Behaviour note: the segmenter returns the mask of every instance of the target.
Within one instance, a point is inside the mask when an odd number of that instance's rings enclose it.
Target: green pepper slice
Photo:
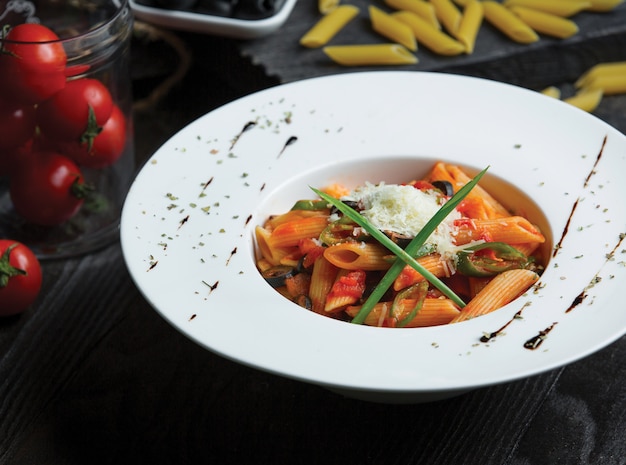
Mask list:
[[[460,273],[466,276],[477,277],[490,277],[502,272],[513,269],[521,269],[526,267],[529,262],[528,257],[513,247],[508,244],[500,242],[488,242],[469,247],[458,253],[458,259],[457,268]]]
[[[399,292],[394,299],[390,312],[390,317],[395,317],[396,310],[401,300],[408,299],[416,299],[417,303],[405,318],[396,323],[396,327],[405,327],[418,313],[422,307],[428,291],[428,283],[424,281],[408,287]]]
[[[321,200],[297,200],[290,210],[321,211],[319,210],[324,210],[329,208],[328,202]]]

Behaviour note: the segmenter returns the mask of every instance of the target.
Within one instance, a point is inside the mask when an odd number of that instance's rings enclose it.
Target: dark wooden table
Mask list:
[[[275,463],[280,464],[486,464],[501,465],[570,464],[626,464],[626,337],[576,363],[528,379],[478,390],[452,399],[421,405],[383,405],[347,399],[320,388],[235,364],[198,347],[164,322],[149,306],[129,278],[118,243],[86,256],[44,263],[44,286],[38,301],[21,316],[0,321],[0,465]],[[295,40],[315,14],[301,2],[280,36],[249,42],[183,33],[175,35],[191,58],[190,67],[168,92],[136,113],[137,152],[140,163],[181,127],[205,112],[247,93],[296,78],[272,68],[280,57],[266,58],[267,47]],[[143,99],[182,63],[170,43],[141,41],[134,48],[134,79],[136,99]],[[626,33],[613,32],[603,38],[592,38],[568,51],[590,62],[607,58],[626,59]],[[437,71],[500,77],[512,67],[542,69],[530,56],[517,59],[504,56],[487,62],[455,65],[451,61]],[[595,114],[626,133],[626,96],[607,97]],[[555,74],[551,64],[549,76],[515,76],[529,87],[556,78],[554,84],[571,85],[572,76]],[[298,78],[322,74],[318,63],[292,61],[295,51],[292,46],[282,57],[297,67]],[[538,55],[563,62],[563,49],[554,46]],[[606,49],[607,43],[623,45]]]

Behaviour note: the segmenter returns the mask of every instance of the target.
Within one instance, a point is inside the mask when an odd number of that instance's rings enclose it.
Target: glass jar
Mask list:
[[[0,237],[20,241],[28,246],[41,258],[58,258],[87,253],[118,240],[121,208],[135,171],[130,68],[130,44],[133,20],[127,0],[52,0],[44,1],[0,0],[0,24],[2,31],[0,42]]]

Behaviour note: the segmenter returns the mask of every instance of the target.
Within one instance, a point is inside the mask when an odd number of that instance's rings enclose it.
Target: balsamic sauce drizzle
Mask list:
[[[229,257],[226,261],[226,266],[228,266],[230,262],[230,261],[237,252],[237,247],[234,247],[232,251],[230,253]]]
[[[589,283],[572,302],[565,312],[568,313],[582,303],[587,296],[587,291],[593,287],[601,281],[600,273],[602,269],[602,267],[594,276]],[[606,259],[603,266],[607,264],[609,261],[613,260],[616,252],[626,237],[626,233],[621,233],[618,241],[611,251],[611,252],[606,255]]]
[[[245,132],[251,129],[256,126],[257,123],[254,121],[250,121],[245,124],[240,132],[235,137],[232,142],[229,150],[232,150],[238,141]]]
[[[495,331],[490,333],[486,333],[480,338],[480,342],[487,343],[498,336],[502,334],[504,331],[514,320],[522,318],[522,313],[525,308],[530,305],[530,302],[526,302],[518,312],[516,312],[514,316],[506,323],[501,327]]]
[[[210,284],[203,280],[202,283],[209,287],[209,294],[210,294],[218,287],[219,281],[217,281],[213,284]]]
[[[277,158],[281,158],[280,157],[286,149],[289,146],[295,143],[298,139],[296,136],[290,136],[285,143],[283,147],[279,153],[278,152]]]
[[[204,182],[201,192],[201,196],[204,192],[213,181],[214,177],[213,176],[205,183]]]
[[[554,248],[552,255],[553,258],[556,257],[562,246],[562,244],[569,230],[569,227],[574,215],[576,209],[580,200],[580,196],[574,203],[567,221],[563,231],[559,240]],[[592,177],[596,172],[596,169],[602,157],[604,149],[606,145],[607,140],[607,136],[605,134],[600,150],[592,167],[585,179],[583,184],[583,188],[588,187],[589,182]]]
[[[527,349],[531,350],[535,350],[539,348],[539,347],[543,342],[546,338],[548,334],[558,323],[554,322],[548,327],[543,330],[539,331],[539,333],[526,341],[523,346]]]
[[[182,219],[179,223],[178,229],[179,229],[188,221],[190,216],[188,215]]]
[[[547,337],[548,333],[554,329],[558,322],[554,322],[548,327],[541,331],[536,335],[529,339],[523,344],[524,348],[531,350],[536,350],[543,342]],[[499,335],[516,319],[522,318],[523,309],[531,303],[527,302],[509,321],[496,331],[490,333],[486,333],[480,338],[480,342],[487,343]],[[580,196],[574,203],[563,231],[559,240],[553,250],[552,257],[556,257],[560,250],[563,242],[568,233],[571,222],[580,201]],[[565,312],[568,313],[579,305],[586,299],[588,290],[600,281],[599,270],[591,281],[572,302]],[[583,184],[583,188],[587,188],[591,179],[596,172],[599,163],[602,157],[607,140],[605,135],[600,150],[592,167],[585,179]],[[613,249],[607,256],[605,264],[609,261],[613,259],[615,253],[623,241],[626,237],[626,233],[621,233],[618,242]]]

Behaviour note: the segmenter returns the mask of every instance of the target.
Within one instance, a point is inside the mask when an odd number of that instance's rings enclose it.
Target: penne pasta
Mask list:
[[[545,238],[537,228],[525,218],[518,216],[512,216],[507,218],[485,219],[475,219],[464,221],[458,225],[458,229],[455,238],[457,245],[462,245],[487,238],[489,241],[502,242],[509,244],[528,243],[541,243],[545,242]]]
[[[624,0],[590,0],[590,6],[585,11],[600,12],[607,12],[612,10],[618,6],[623,3]]]
[[[563,100],[569,104],[588,112],[593,112],[601,102],[603,95],[603,89],[583,89],[572,96]]]
[[[340,270],[334,283],[330,291],[327,296],[324,311],[327,312],[336,312],[342,310],[349,305],[357,303],[362,296],[365,289],[365,283],[366,275],[363,270],[348,271],[346,270]]]
[[[445,325],[447,324],[460,314],[458,307],[449,299],[441,298],[426,298],[423,303],[422,307],[412,320],[407,323],[405,327],[410,328]],[[364,324],[371,326],[382,326],[382,322],[388,317],[388,313],[391,308],[391,302],[383,302],[377,304],[366,318]],[[412,299],[407,299],[400,302],[399,313],[394,317],[399,321],[408,316],[412,308],[416,305],[416,301]],[[346,310],[347,315],[354,317],[358,312],[361,306],[349,306]]]
[[[438,278],[450,276],[451,272],[450,268],[439,254],[430,254],[417,259],[418,263]],[[418,271],[407,265],[403,269],[394,282],[393,286],[394,290],[398,291],[417,283],[425,281],[425,279]]]
[[[474,318],[491,312],[511,302],[522,294],[540,278],[535,272],[524,269],[516,269],[503,272],[492,279],[461,311],[456,317],[451,320],[451,323],[456,323]]]
[[[473,53],[476,39],[484,16],[482,3],[477,0],[469,0],[465,5],[459,26],[456,35],[457,39],[465,46],[465,53],[469,54]]]
[[[433,27],[437,29],[441,29],[441,25],[438,20],[436,14],[433,4],[423,0],[385,0],[385,3],[390,7],[396,10],[403,11],[408,11],[413,13],[423,19]]]
[[[512,6],[510,9],[524,22],[537,32],[554,37],[565,39],[575,35],[579,30],[576,23],[568,19],[548,13],[519,6]]]
[[[590,0],[505,0],[502,4],[508,8],[519,7],[529,8],[538,11],[540,11],[562,17],[571,17],[578,13],[591,7],[592,4]]]
[[[321,18],[300,40],[300,44],[308,48],[318,48],[325,45],[350,21],[358,14],[359,9],[352,5],[340,5],[333,9]]]
[[[561,95],[561,92],[559,88],[555,86],[550,86],[540,91],[542,94],[553,98],[560,99]]]
[[[583,89],[588,91],[597,90],[601,90],[604,95],[613,95],[626,93],[626,74],[613,74],[609,75],[601,75],[589,80],[585,85]]]
[[[433,27],[425,20],[412,12],[408,11],[400,11],[391,15],[397,19],[410,27],[418,42],[430,50],[440,55],[449,56],[459,55],[464,52],[465,48],[462,44],[440,30]]]
[[[514,41],[523,44],[529,44],[539,40],[537,33],[512,12],[501,4],[491,0],[482,1],[485,19],[494,27]]]
[[[321,256],[315,263],[311,275],[311,280],[309,294],[311,301],[313,311],[317,313],[325,313],[324,309],[326,305],[326,299],[335,281],[339,271],[338,268],[333,265]]]
[[[267,244],[272,248],[281,248],[299,245],[298,244],[300,240],[318,236],[328,225],[328,219],[324,216],[315,216],[287,222],[281,224],[272,231],[271,235],[267,240]]]
[[[575,82],[575,86],[579,88],[585,86],[596,78],[612,76],[626,75],[626,61],[621,61],[617,62],[613,62],[599,63],[588,70]]]
[[[397,20],[391,15],[372,5],[370,5],[369,10],[372,27],[376,32],[391,40],[400,44],[407,48],[408,50],[415,51],[417,50],[417,43],[411,29],[405,24]]]
[[[327,14],[339,6],[340,2],[339,0],[318,0],[318,10],[321,14],[325,15]]]
[[[439,21],[443,26],[444,29],[454,36],[457,31],[461,21],[461,13],[459,10],[451,0],[431,0],[435,10],[436,15]]]
[[[507,217],[511,215],[506,208],[479,185],[464,199],[464,207],[466,215],[473,218],[490,218]],[[470,180],[470,176],[457,166],[440,162],[436,163],[428,177],[428,181],[444,180],[451,183],[455,192]]]
[[[391,43],[386,44],[366,44],[348,45],[326,46],[323,50],[326,55],[335,62],[341,65],[348,66],[389,65],[403,65],[414,64],[418,62],[418,58],[402,45]]]
[[[389,268],[393,262],[394,258],[390,252],[378,243],[352,242],[344,242],[328,247],[324,252],[324,258],[337,267],[349,270],[357,270],[359,269],[368,271],[381,270],[385,270]]]
[[[357,315],[355,322],[388,327],[407,327],[430,326],[465,320],[496,309],[518,296],[535,282],[545,260],[543,244],[546,240],[541,231],[525,218],[508,214],[502,205],[478,184],[472,187],[473,198],[468,206],[456,200],[445,214],[440,211],[450,197],[449,188],[433,181],[448,181],[457,189],[471,180],[464,169],[457,165],[437,162],[425,176],[401,184],[367,183],[349,191],[339,184],[327,188],[338,196],[334,198],[315,188],[322,200],[297,200],[289,211],[271,217],[254,230],[258,251],[257,266],[269,284],[291,301],[316,313],[340,320]],[[419,249],[405,244],[421,232],[427,218],[439,214],[441,222]],[[414,263],[404,257],[407,264],[396,266],[399,253],[390,241],[415,257]],[[353,204],[356,211],[346,210],[340,199]],[[359,310],[365,302],[374,310],[368,314]],[[459,312],[463,305],[470,309]],[[397,12],[413,16],[412,12]]]

